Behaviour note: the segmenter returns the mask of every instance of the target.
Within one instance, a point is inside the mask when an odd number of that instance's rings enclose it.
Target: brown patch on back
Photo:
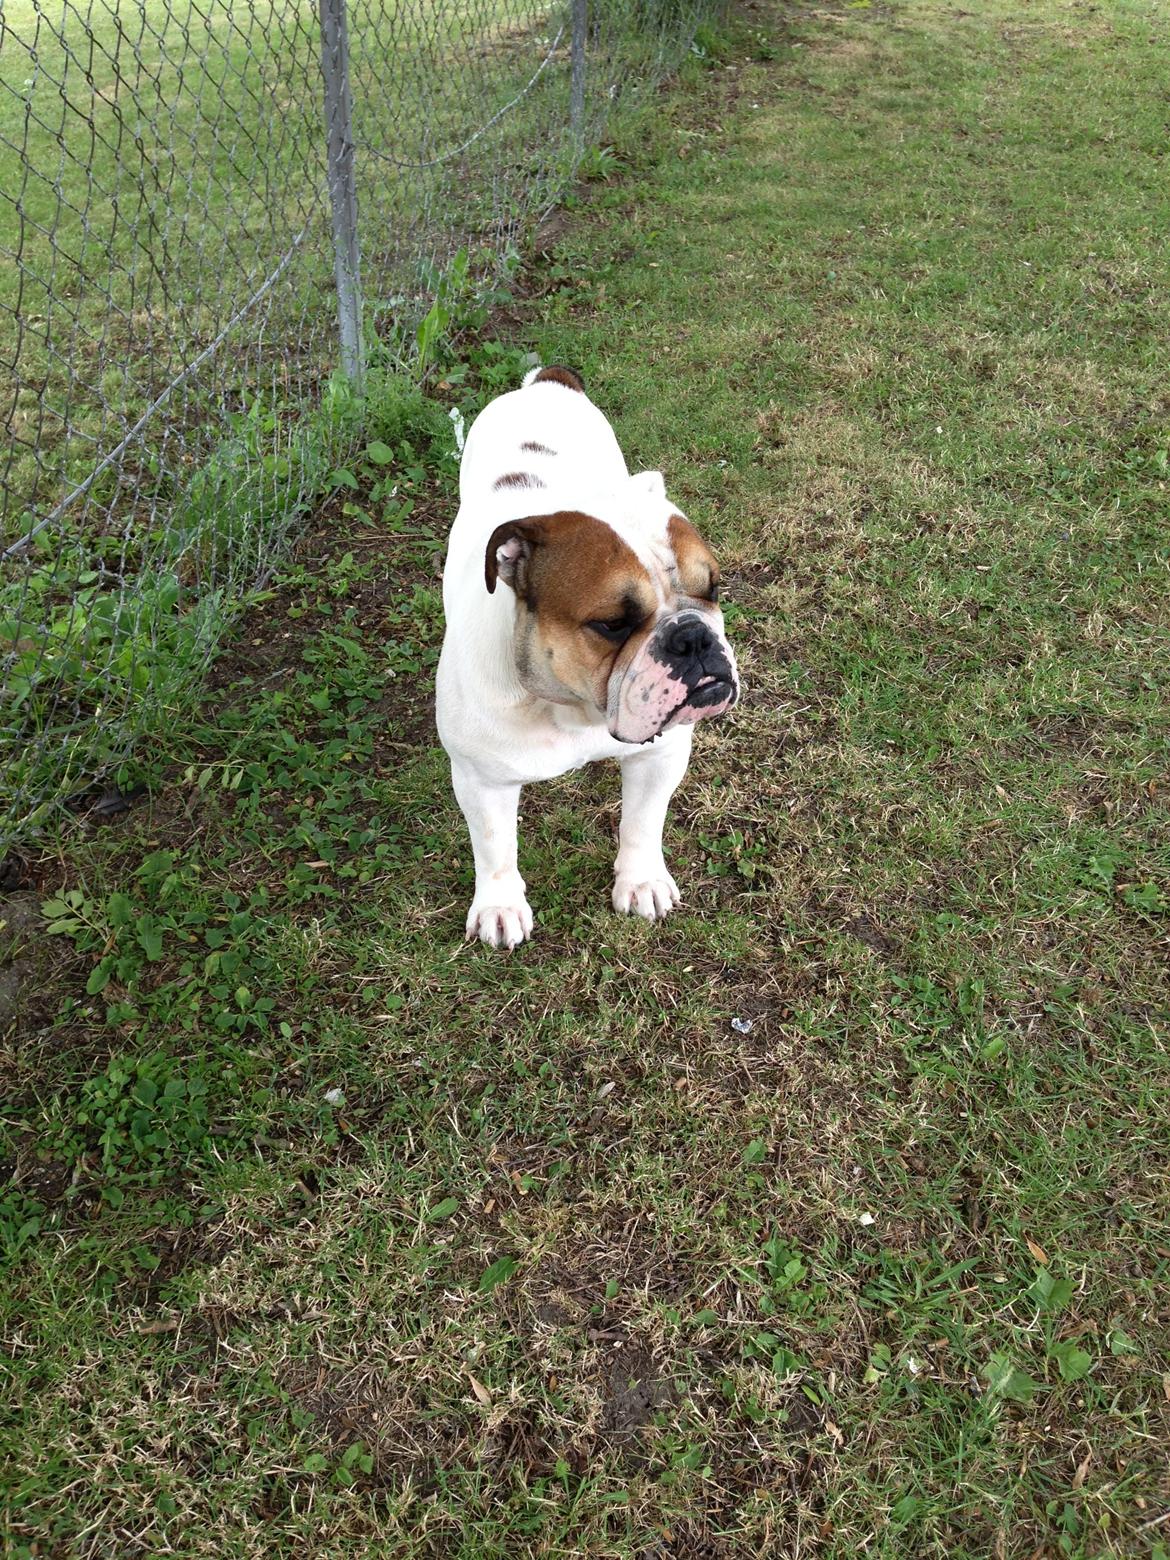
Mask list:
[[[542,488],[546,485],[541,479],[530,473],[522,472],[512,472],[503,475],[494,481],[493,488],[497,490],[504,489],[519,489]]]
[[[680,582],[685,593],[696,600],[714,600],[717,594],[719,579],[719,569],[714,557],[698,532],[681,514],[673,514],[668,521],[668,532],[677,565]]]
[[[533,383],[548,382],[555,382],[580,393],[585,393],[585,387],[582,378],[572,370],[566,367],[557,365],[544,367],[534,376]]]
[[[546,445],[535,441],[525,441],[520,447],[522,451],[551,456],[555,456],[556,452]]]

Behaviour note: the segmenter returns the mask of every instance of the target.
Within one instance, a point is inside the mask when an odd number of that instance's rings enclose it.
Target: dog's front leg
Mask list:
[[[517,868],[517,819],[521,786],[486,783],[473,768],[452,760],[452,777],[455,794],[467,824],[473,849],[476,876],[474,897],[466,921],[467,940],[477,938],[496,948],[512,949],[532,934],[533,916],[526,898],[526,886]]]
[[[691,750],[692,728],[686,725],[671,732],[655,746],[622,759],[622,807],[612,904],[619,913],[634,913],[652,921],[666,916],[680,901],[679,891],[665,864],[662,848],[662,836],[669,801],[686,772]]]

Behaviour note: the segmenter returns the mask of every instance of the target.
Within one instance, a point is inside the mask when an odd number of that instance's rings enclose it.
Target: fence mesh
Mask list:
[[[339,324],[338,220],[357,213],[348,264],[360,249],[364,352],[401,362],[441,277],[461,250],[485,280],[512,250],[522,223],[550,203],[617,101],[644,90],[683,56],[712,0],[595,0],[548,8],[523,0],[348,0],[190,0],[5,0],[0,13],[0,550],[0,852],[58,801],[121,761],[138,731],[166,719],[199,675],[238,603],[263,575],[359,426]],[[337,188],[340,163],[353,167],[348,191]]]

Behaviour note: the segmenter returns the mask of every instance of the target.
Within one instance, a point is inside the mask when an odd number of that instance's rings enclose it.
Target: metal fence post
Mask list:
[[[588,0],[571,0],[571,67],[570,122],[575,154],[579,157],[584,147],[586,47],[588,20]]]
[[[324,78],[327,139],[327,168],[343,370],[360,394],[363,387],[364,369],[360,267],[352,124],[352,100],[349,78],[349,57],[345,0],[319,0],[322,69]]]

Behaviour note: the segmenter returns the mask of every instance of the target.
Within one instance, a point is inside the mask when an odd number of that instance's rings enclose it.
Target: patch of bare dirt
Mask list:
[[[669,1382],[661,1379],[650,1354],[636,1344],[627,1344],[606,1359],[603,1372],[603,1389],[606,1400],[601,1422],[601,1433],[621,1441],[629,1440],[643,1427],[653,1421],[656,1411],[674,1401],[674,1390]]]

